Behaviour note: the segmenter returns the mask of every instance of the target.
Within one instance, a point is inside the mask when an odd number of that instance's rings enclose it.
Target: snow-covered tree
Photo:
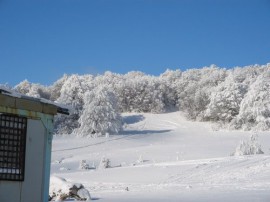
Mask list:
[[[80,75],[70,75],[66,80],[62,86],[60,92],[60,96],[56,101],[60,103],[65,104],[71,107],[72,108],[71,112],[69,116],[63,115],[57,115],[55,121],[55,132],[58,134],[69,134],[73,132],[73,130],[79,127],[79,123],[78,121],[81,115],[84,104],[84,95],[85,93],[93,88],[93,84],[92,83],[93,77],[90,75],[78,76]]]
[[[105,100],[113,94],[115,105],[117,108],[116,112],[139,112],[162,113],[168,110],[179,110],[184,112],[189,119],[218,122],[233,129],[255,129],[266,130],[270,129],[269,113],[269,80],[270,64],[266,65],[255,65],[247,66],[242,68],[238,67],[228,70],[213,65],[199,69],[190,69],[182,72],[179,70],[167,70],[158,77],[147,75],[142,72],[136,71],[129,72],[123,75],[114,73],[108,71],[103,74],[95,76],[91,75],[65,75],[49,87],[34,83],[24,80],[13,88],[16,92],[39,98],[44,98],[70,106],[73,110],[69,116],[61,115],[56,116],[55,123],[55,130],[58,134],[63,133],[68,134],[73,132],[79,128],[82,131],[89,133],[99,133],[98,130],[106,133],[105,131],[98,129],[84,129],[83,118],[87,120],[87,111],[91,102],[94,107],[93,100],[88,94],[98,100],[100,96],[96,93],[100,88],[104,88],[107,93],[103,98]],[[97,107],[92,108],[96,110],[107,111],[105,105],[95,104]],[[105,114],[99,117],[105,120]],[[110,129],[111,133],[119,130]],[[104,124],[107,121],[100,121]]]
[[[204,120],[218,121],[220,123],[224,126],[228,126],[231,128],[237,128],[241,127],[239,123],[241,123],[236,118],[240,112],[240,107],[243,99],[246,94],[250,89],[250,86],[256,81],[257,77],[263,73],[268,68],[255,65],[253,66],[249,66],[242,68],[237,67],[233,69],[226,71],[228,72],[228,76],[224,82],[217,86],[217,88],[212,91],[210,98],[210,102],[208,106],[204,116]]]
[[[207,106],[210,102],[210,97],[212,90],[225,80],[226,74],[225,69],[221,69],[213,65],[209,67],[205,67],[201,69],[191,69],[186,71],[182,73],[182,77],[177,84],[177,94],[178,98],[177,103],[179,110],[186,112],[187,118],[192,119],[203,120],[205,110],[207,109]]]
[[[61,93],[61,91],[62,87],[68,78],[68,75],[64,74],[64,75],[50,86],[49,88],[51,95],[50,100],[55,101],[60,97]]]
[[[264,73],[257,77],[256,81],[252,84],[251,83],[250,89],[245,96],[242,102],[241,101],[240,111],[235,122],[235,127],[237,128],[241,128],[249,130],[253,128],[255,129],[262,130],[266,130],[270,129],[270,69],[267,69],[269,70],[264,72]]]
[[[123,76],[124,80],[116,89],[116,94],[118,98],[121,111],[126,112],[124,111],[135,112],[146,112],[159,113],[164,111],[165,106],[163,101],[164,95],[162,91],[162,86],[158,79],[154,77],[143,74],[139,72],[131,72]]]
[[[50,93],[47,87],[44,86],[39,84],[31,84],[29,91],[25,94],[32,97],[40,98],[49,99],[50,99]]]
[[[36,83],[30,83],[29,81],[25,80],[21,82],[13,88],[16,92],[27,95],[32,97],[41,98],[50,99],[50,92],[49,88],[40,84]]]
[[[31,83],[27,80],[25,80],[21,82],[14,87],[14,90],[22,94],[27,94],[29,91],[31,87]]]
[[[84,84],[86,83],[85,79],[86,80],[85,76],[80,76],[76,74],[68,77],[62,86],[60,91],[60,95],[58,99],[57,98],[57,102],[72,106],[73,108],[76,112],[77,113],[82,109],[83,105],[83,101],[84,93],[89,90],[88,85]]]
[[[119,84],[120,86],[123,80],[123,75],[118,74],[110,72],[111,71],[106,71],[103,75],[99,75],[95,77],[94,82],[95,87],[100,86],[106,86],[113,91],[115,91],[116,88],[118,88]]]
[[[267,69],[266,66],[252,65],[254,66],[236,67],[232,70],[228,70],[231,72],[235,82],[244,84],[249,86],[250,85],[254,82],[255,82],[256,78],[260,75]]]
[[[135,98],[134,107],[136,107],[137,108],[133,111],[143,112],[160,113],[164,111],[165,107],[163,100],[164,96],[164,94],[161,90],[161,86],[157,78],[148,76],[148,77],[141,78],[141,79],[136,82],[138,82],[136,87],[137,91],[136,93],[137,95]]]
[[[238,83],[234,78],[232,72],[226,79],[223,83],[220,84],[217,88],[213,89],[213,92],[211,93],[209,106],[208,104],[204,117],[204,120],[219,121],[225,122],[228,123],[233,119],[239,114],[240,106],[242,100],[247,91],[248,86],[242,83]]]
[[[84,97],[84,103],[85,103],[82,114],[79,120],[80,128],[76,132],[81,136],[97,136],[104,135],[107,133],[117,133],[121,130],[122,124],[121,116],[118,111],[118,107],[116,98],[113,92],[111,92],[107,87],[101,86],[96,88],[90,92],[86,93]]]
[[[0,87],[5,90],[10,91],[8,90],[13,90],[11,86],[10,87],[7,83],[5,84],[0,84]]]
[[[177,100],[177,82],[181,79],[182,73],[179,69],[174,71],[172,70],[167,69],[164,73],[160,75],[159,80],[161,92],[163,93],[163,100],[166,110],[174,109],[176,108]]]

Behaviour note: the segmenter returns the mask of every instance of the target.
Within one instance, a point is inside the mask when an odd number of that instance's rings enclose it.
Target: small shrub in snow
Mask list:
[[[137,163],[140,163],[138,164],[143,163],[144,163],[144,160],[142,155],[140,155],[137,161]]]
[[[111,167],[110,162],[110,160],[108,158],[104,157],[102,157],[102,158],[99,165],[99,169],[103,169],[110,168]]]
[[[59,170],[62,171],[66,171],[70,170],[70,168],[64,167],[60,167]]]
[[[86,170],[90,169],[89,163],[88,165],[86,162],[86,160],[81,160],[79,167],[80,170]]]
[[[236,156],[249,155],[261,154],[265,154],[264,153],[261,148],[261,146],[258,142],[258,136],[257,134],[253,134],[248,141],[241,141],[237,148],[236,147],[236,151],[230,155]]]

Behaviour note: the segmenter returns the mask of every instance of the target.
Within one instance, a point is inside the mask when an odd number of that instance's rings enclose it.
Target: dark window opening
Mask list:
[[[6,114],[0,114],[0,180],[19,181],[23,181],[24,179],[25,160],[26,138],[27,122],[27,118],[19,116],[12,115]]]

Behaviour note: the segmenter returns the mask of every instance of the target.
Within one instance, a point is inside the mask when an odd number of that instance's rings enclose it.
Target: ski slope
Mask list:
[[[264,155],[241,156],[240,157],[230,156],[241,140],[247,140],[253,132],[241,131],[213,131],[209,123],[187,121],[179,112],[162,114],[123,114],[124,123],[124,130],[121,134],[108,137],[96,138],[80,138],[72,136],[56,136],[53,141],[53,147],[51,169],[52,176],[64,177],[67,181],[82,183],[90,192],[93,199],[104,202],[119,201],[127,202],[144,201],[242,201],[270,201],[270,135],[267,131],[258,133]],[[111,168],[103,169],[99,168],[99,162],[104,157],[110,159]],[[80,160],[86,160],[90,167],[87,171],[79,169]]]

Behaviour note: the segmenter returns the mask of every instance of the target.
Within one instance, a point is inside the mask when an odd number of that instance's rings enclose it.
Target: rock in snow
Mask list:
[[[50,200],[61,201],[62,201],[68,198],[74,198],[82,201],[91,200],[91,197],[89,191],[86,189],[85,189],[83,185],[79,183],[72,183],[67,181],[63,178],[58,177],[54,176],[51,176],[50,181],[50,191],[49,189]]]

